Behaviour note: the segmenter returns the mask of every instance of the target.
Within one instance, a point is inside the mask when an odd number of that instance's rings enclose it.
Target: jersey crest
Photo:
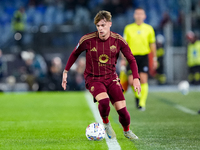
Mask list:
[[[116,47],[117,46],[113,45],[111,47],[110,45],[110,49],[112,52],[116,52]]]

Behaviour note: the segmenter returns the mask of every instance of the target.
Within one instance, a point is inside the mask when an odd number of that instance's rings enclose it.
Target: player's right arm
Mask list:
[[[132,71],[133,79],[133,84],[134,90],[138,92],[139,95],[141,91],[141,87],[139,79],[138,69],[137,64],[135,58],[132,53],[127,43],[123,38],[119,36],[120,41],[121,51],[122,53],[129,63],[130,67]]]
[[[64,70],[63,73],[62,79],[62,83],[61,84],[64,90],[66,90],[67,82],[67,75],[68,71]]]
[[[83,41],[83,44],[81,41],[80,43],[81,39],[79,42],[76,47],[75,47],[68,60],[64,71],[63,72],[62,80],[62,84],[61,84],[64,90],[66,90],[67,82],[67,74],[71,67],[77,59],[80,54],[85,50],[85,46]]]

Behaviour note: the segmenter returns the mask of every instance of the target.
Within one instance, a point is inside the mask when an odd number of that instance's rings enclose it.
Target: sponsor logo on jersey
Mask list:
[[[94,47],[89,51],[93,51],[96,52],[97,51],[95,47]]]
[[[99,56],[99,60],[101,63],[105,63],[108,62],[109,58],[108,55],[104,54],[103,54]]]
[[[116,46],[115,45],[111,45],[113,46],[110,46],[110,50],[113,52],[117,51],[116,50]]]

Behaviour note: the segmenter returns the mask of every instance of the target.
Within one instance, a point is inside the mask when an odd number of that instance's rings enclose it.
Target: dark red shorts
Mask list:
[[[123,93],[123,89],[119,81],[119,78],[110,78],[112,79],[101,80],[97,81],[99,80],[92,80],[86,84],[86,87],[90,92],[93,96],[94,98],[94,102],[96,102],[95,97],[99,94],[103,92],[106,92],[108,95],[112,104],[116,103],[114,102],[125,100]]]

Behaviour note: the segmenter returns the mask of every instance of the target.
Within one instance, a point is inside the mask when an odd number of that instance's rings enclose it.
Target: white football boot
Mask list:
[[[112,128],[110,121],[109,123],[105,124],[103,123],[105,130],[109,139],[117,138],[116,137],[116,135],[113,129]]]
[[[132,140],[140,139],[130,130],[128,131],[124,131],[124,136],[129,139]]]

